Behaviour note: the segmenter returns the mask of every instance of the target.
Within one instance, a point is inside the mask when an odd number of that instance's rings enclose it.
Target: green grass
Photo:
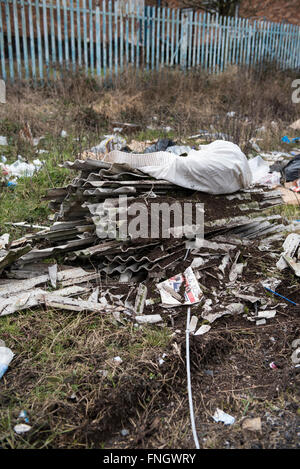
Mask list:
[[[75,175],[68,170],[59,166],[65,161],[74,159],[74,154],[78,153],[81,147],[71,136],[65,139],[47,136],[39,146],[48,150],[48,153],[37,154],[33,148],[25,144],[20,148],[18,147],[19,143],[16,138],[12,144],[7,147],[1,147],[4,149],[1,153],[5,155],[8,159],[7,163],[11,164],[15,161],[18,154],[20,154],[30,162],[38,158],[44,162],[43,167],[30,178],[27,177],[19,178],[15,187],[6,187],[0,188],[1,201],[0,220],[0,232],[9,232],[16,237],[22,234],[21,230],[10,227],[4,223],[11,222],[19,222],[23,221],[34,224],[47,224],[47,219],[51,212],[48,207],[48,200],[42,200],[49,188],[65,186]]]

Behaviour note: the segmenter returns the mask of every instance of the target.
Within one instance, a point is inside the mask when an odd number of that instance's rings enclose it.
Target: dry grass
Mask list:
[[[150,125],[158,127],[171,126],[175,135],[180,139],[204,129],[230,134],[234,142],[245,147],[250,138],[257,135],[256,128],[264,125],[266,129],[265,137],[266,145],[280,141],[277,136],[300,115],[297,106],[291,102],[292,91],[291,84],[296,75],[292,72],[285,73],[268,69],[263,72],[248,71],[233,67],[220,75],[206,75],[202,72],[184,74],[178,71],[164,71],[141,76],[129,71],[120,77],[113,85],[105,86],[94,79],[77,76],[44,88],[38,88],[34,90],[25,84],[8,88],[8,105],[0,107],[0,118],[4,120],[2,127],[8,122],[14,121],[15,127],[21,128],[28,121],[34,134],[39,135],[49,131],[53,135],[59,135],[62,129],[81,135],[91,132],[98,134],[113,128],[113,121],[138,123],[145,128]],[[228,117],[227,112],[236,112],[234,117]]]

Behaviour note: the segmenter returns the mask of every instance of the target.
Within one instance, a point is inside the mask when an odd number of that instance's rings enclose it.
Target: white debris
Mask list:
[[[5,136],[0,136],[0,145],[5,146],[9,145],[8,144],[7,137]]]
[[[28,432],[32,427],[30,425],[24,424],[18,424],[14,426],[14,431],[18,434],[22,434]]]
[[[280,270],[282,270],[288,267],[288,263],[286,261],[283,256],[293,257],[299,245],[300,241],[300,235],[296,233],[292,233],[288,235],[283,244],[283,249],[284,253],[276,264],[276,267]]]
[[[44,163],[38,159],[34,159],[32,163],[27,163],[25,159],[20,155],[18,155],[18,159],[14,163],[10,164],[6,164],[5,167],[8,172],[7,178],[11,181],[15,181],[17,179],[21,177],[32,177],[34,173],[40,170]]]
[[[4,375],[8,368],[8,367],[14,356],[14,353],[8,347],[2,346],[4,347],[0,347],[0,379]]]
[[[202,335],[208,332],[211,328],[211,326],[209,325],[202,325],[195,333],[194,335],[196,336],[198,335]]]
[[[262,320],[257,320],[256,323],[257,327],[259,325],[265,325],[266,324],[266,320],[264,319],[260,319]]]
[[[51,286],[55,289],[56,289],[57,285],[57,264],[54,264],[48,268],[49,277],[50,277]]]
[[[213,416],[213,418],[215,421],[216,422],[222,422],[226,425],[231,425],[235,422],[235,418],[232,416],[226,413],[222,410],[218,408],[217,408]]]
[[[258,318],[262,318],[269,319],[275,317],[276,313],[276,310],[270,310],[268,311],[259,311],[257,316]]]
[[[196,316],[192,316],[189,326],[189,331],[190,333],[194,333],[195,332],[198,320],[198,318]]]
[[[140,315],[135,317],[136,322],[139,324],[152,324],[163,321],[162,320],[162,316],[161,318],[160,314],[156,314],[152,315]]]
[[[6,233],[0,236],[0,249],[5,249],[9,242],[9,235],[10,234]]]
[[[123,361],[120,356],[117,356],[113,358],[113,361],[118,364],[121,364]]]

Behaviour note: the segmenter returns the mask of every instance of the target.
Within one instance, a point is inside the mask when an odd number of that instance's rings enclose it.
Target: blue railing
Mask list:
[[[69,71],[75,72],[81,70],[89,76],[114,77],[129,67],[145,70],[159,69],[163,67],[179,67],[184,70],[201,68],[210,73],[220,73],[231,65],[242,65],[246,66],[259,65],[268,61],[276,63],[279,69],[300,69],[300,27],[296,25],[273,23],[265,21],[253,21],[237,17],[225,17],[192,11],[157,7],[144,7],[143,2],[136,1],[128,4],[117,1],[103,1],[101,7],[95,7],[93,0],[0,0],[0,75],[4,80],[29,79],[43,81],[53,79]]]

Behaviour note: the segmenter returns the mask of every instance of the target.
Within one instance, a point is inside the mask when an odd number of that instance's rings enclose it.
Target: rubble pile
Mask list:
[[[53,225],[9,243],[7,234],[0,238],[0,315],[8,314],[42,304],[48,306],[75,311],[88,310],[113,313],[121,321],[120,313],[132,318],[139,324],[161,322],[161,313],[189,304],[202,304],[202,318],[209,323],[226,314],[239,314],[243,312],[245,303],[260,305],[260,315],[267,307],[269,300],[254,297],[255,289],[251,284],[242,286],[240,281],[247,262],[244,258],[243,249],[248,250],[253,240],[259,240],[259,250],[264,251],[269,242],[282,236],[282,232],[287,229],[279,215],[261,216],[261,210],[283,203],[280,193],[267,187],[254,187],[228,195],[212,195],[188,190],[162,180],[155,180],[138,170],[130,168],[125,164],[113,164],[98,160],[89,159],[66,162],[64,166],[80,173],[68,186],[50,189],[46,195],[52,209],[56,211]],[[118,228],[121,224],[119,197],[125,195],[128,203],[142,201],[150,209],[153,202],[176,201],[182,203],[190,200],[204,205],[204,239],[188,248],[187,242],[193,240],[193,233],[186,237],[131,238],[128,234],[122,238],[110,237],[110,219],[117,214]],[[257,308],[253,317],[249,316],[249,320],[266,321],[266,316],[257,316]],[[207,326],[194,332],[198,335],[209,331]],[[59,266],[54,259],[65,259]],[[233,291],[228,295],[228,285]]]

